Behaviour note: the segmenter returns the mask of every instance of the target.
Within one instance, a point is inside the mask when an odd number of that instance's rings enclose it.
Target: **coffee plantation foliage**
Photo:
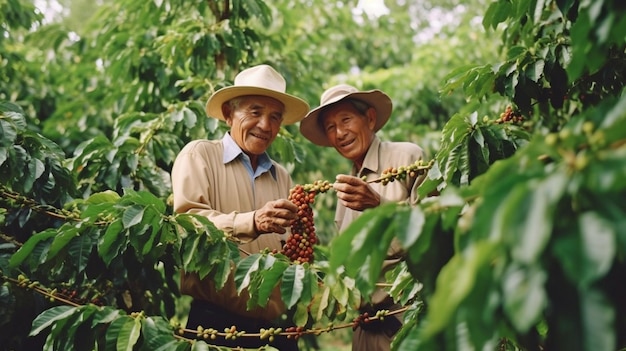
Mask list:
[[[69,32],[62,22],[44,23],[42,12],[26,1],[0,0],[0,180],[0,276],[0,343],[5,350],[171,350],[210,350],[212,337],[269,338],[278,332],[302,337],[302,347],[311,347],[314,336],[350,327],[363,319],[355,307],[377,287],[385,289],[404,306],[404,325],[391,345],[394,350],[618,350],[626,347],[626,201],[626,99],[624,89],[626,62],[626,7],[620,0],[503,0],[470,2],[483,24],[479,37],[469,22],[423,45],[389,33],[409,27],[412,4],[393,4],[391,15],[355,21],[351,9],[357,2],[324,6],[281,0],[272,5],[256,0],[212,1],[106,1],[78,32]],[[322,240],[314,247],[314,262],[295,264],[282,254],[265,252],[241,258],[235,242],[202,216],[172,213],[169,171],[179,149],[191,139],[220,137],[226,127],[205,116],[203,104],[211,92],[230,83],[234,74],[245,66],[268,61],[284,74],[292,91],[316,105],[319,93],[329,82],[347,80],[367,88],[381,87],[395,99],[397,118],[381,132],[385,137],[423,142],[432,156],[418,205],[387,204],[367,211],[341,235],[332,234],[332,191],[316,196],[315,224]],[[290,310],[283,330],[219,331],[206,326],[194,341],[179,336],[182,299],[176,281],[179,269],[195,271],[223,284],[233,266],[237,287],[251,291],[250,305],[263,305],[277,283]],[[270,152],[291,168],[299,183],[333,178],[340,164],[347,172],[348,164],[332,152],[306,144],[293,127],[284,127]],[[405,261],[379,279],[384,255],[392,240],[398,240],[406,250]],[[346,74],[354,64],[364,69],[358,77]],[[455,9],[455,0],[432,4]],[[374,320],[399,311],[379,311]]]

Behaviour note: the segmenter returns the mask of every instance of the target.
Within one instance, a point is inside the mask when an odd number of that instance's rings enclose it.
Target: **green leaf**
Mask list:
[[[129,318],[131,319],[126,321],[119,331],[117,335],[117,340],[116,347],[118,351],[122,350],[127,351],[132,351],[141,333],[141,322],[140,318]]]
[[[539,24],[540,21],[542,16],[543,10],[544,12],[545,2],[547,0],[537,0],[534,11],[533,17],[533,21],[535,24]]]
[[[44,346],[44,350],[54,350],[59,349],[73,351],[74,349],[74,341],[75,337],[71,330],[71,326],[74,325],[81,315],[80,307],[78,307],[76,312],[69,316],[58,320],[53,323],[49,334],[46,339],[46,343]]]
[[[50,326],[55,322],[62,319],[66,318],[70,316],[76,312],[76,308],[69,306],[56,306],[44,311],[36,317],[32,324],[32,328],[28,336],[34,336],[39,334],[43,330]]]
[[[582,319],[582,326],[584,345],[580,346],[586,350],[600,349],[605,350],[615,350],[619,348],[616,344],[618,328],[615,327],[617,317],[616,313],[618,310],[605,291],[595,288],[585,290],[585,293],[580,295],[582,315],[586,316]]]
[[[72,261],[72,265],[76,267],[77,271],[82,272],[88,264],[89,258],[94,246],[97,246],[97,238],[101,232],[100,228],[92,228],[94,231],[94,233],[85,232],[70,242],[68,246],[68,253],[69,257]]]
[[[567,176],[561,171],[550,175],[544,179],[529,181],[511,189],[503,209],[500,227],[496,229],[504,233],[508,232],[507,238],[511,241],[511,253],[514,259],[527,264],[535,263],[548,242],[554,225],[555,215],[558,203],[562,197],[567,185]]]
[[[316,320],[321,320],[324,314],[324,312],[329,305],[329,300],[331,288],[327,285],[323,287],[322,293],[314,300],[314,304],[311,307],[311,313]],[[337,285],[333,285],[334,288]],[[347,302],[347,297],[346,300]]]
[[[495,253],[496,248],[494,244],[487,242],[479,242],[474,245],[469,247],[463,252],[457,253],[443,268],[437,278],[436,289],[431,299],[429,309],[427,312],[425,327],[422,331],[423,338],[429,339],[452,323],[455,314],[459,306],[471,292],[476,282],[476,278],[480,271],[489,269]]]
[[[612,265],[615,258],[617,247],[617,236],[611,222],[601,217],[595,212],[585,212],[579,216],[575,233],[557,238],[554,247],[555,254],[558,258],[569,280],[583,289],[589,289],[595,283],[605,277]]]
[[[523,333],[527,333],[530,329],[540,321],[542,313],[548,304],[548,300],[545,288],[545,284],[547,279],[546,273],[541,266],[535,265],[524,267],[518,267],[513,265],[504,273],[502,284],[504,310],[517,330]]]
[[[404,248],[411,247],[418,239],[426,221],[426,216],[420,207],[411,207],[413,208],[403,209],[396,214],[397,228],[397,237]]]
[[[119,194],[111,190],[107,190],[102,192],[96,193],[88,197],[85,201],[85,203],[90,204],[110,203],[114,203],[118,201],[120,198]]]
[[[251,276],[259,269],[259,262],[263,259],[263,255],[259,254],[253,254],[241,260],[237,265],[235,273],[235,281],[237,285],[237,289],[238,293],[239,293],[249,286],[251,280]]]
[[[286,305],[288,309],[295,305],[301,297],[304,288],[303,279],[305,276],[305,270],[303,265],[295,264],[290,266],[284,271],[281,287],[281,294],[282,298]]]
[[[138,205],[134,205],[127,208],[123,213],[122,222],[125,229],[133,226],[141,222],[142,220],[145,209],[144,207]]]
[[[394,203],[388,203],[375,208],[364,211],[363,214],[350,224],[346,230],[333,240],[331,244],[330,267],[334,270],[344,263],[345,265],[347,274],[353,276],[361,268],[365,261],[367,256],[374,250],[378,250],[377,245],[380,239],[392,220],[393,214],[398,205]]]
[[[201,340],[196,340],[192,342],[192,344],[191,351],[209,351],[209,345],[205,342]]]
[[[121,350],[132,351],[140,337],[142,326],[141,318],[135,318],[125,315],[120,315],[110,323],[107,329],[105,337],[105,345],[106,351],[117,351]]]
[[[513,60],[518,58],[527,52],[527,48],[523,46],[512,46],[507,49],[507,59],[509,60]]]
[[[538,82],[544,72],[545,61],[540,59],[531,63],[525,67],[525,75],[530,79],[535,82]]]
[[[616,233],[611,223],[596,213],[592,212],[583,214],[579,218],[579,225],[581,238],[583,257],[585,263],[580,279],[583,286],[597,281],[606,276],[616,258],[617,249],[616,240]]]
[[[123,250],[127,243],[127,235],[123,228],[122,222],[120,220],[116,220],[108,226],[105,233],[100,240],[98,244],[98,251],[104,262],[109,265],[114,258]]]
[[[365,295],[369,295],[373,290],[380,277],[381,270],[383,266],[383,263],[387,256],[388,249],[392,240],[396,234],[396,226],[394,221],[387,228],[382,235],[378,234],[377,247],[369,253],[368,260],[368,264],[362,266],[363,272],[367,279],[365,285],[361,285],[360,291]]]
[[[495,30],[498,24],[506,20],[512,12],[511,3],[507,1],[496,1],[491,3],[487,9],[483,18],[483,25],[485,29],[489,29],[490,26]]]
[[[266,262],[266,267],[262,274],[262,281],[260,285],[258,290],[254,292],[258,295],[257,303],[261,306],[265,306],[268,301],[269,301],[269,297],[277,284],[279,283],[285,271],[289,267],[289,263],[282,261],[276,260],[273,256],[268,256]]]
[[[55,237],[51,244],[48,252],[47,259],[51,259],[55,257],[59,251],[66,247],[71,240],[80,235],[77,227],[71,227],[63,226],[59,229],[59,233]]]
[[[120,310],[118,310],[108,306],[105,306],[98,309],[94,315],[92,323],[92,328],[99,324],[109,324],[120,316]]]
[[[9,261],[9,265],[13,268],[17,267],[24,262],[24,260],[28,258],[40,242],[44,242],[56,236],[57,232],[53,229],[48,229],[48,230],[38,233],[30,237],[24,244],[16,253],[12,255]]]

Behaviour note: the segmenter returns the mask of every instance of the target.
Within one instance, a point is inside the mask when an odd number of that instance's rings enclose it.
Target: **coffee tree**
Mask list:
[[[273,61],[302,95],[316,102],[316,91],[297,79],[299,73],[319,86],[330,77],[306,68],[315,65],[335,74],[347,69],[342,60],[350,55],[329,44],[318,51],[315,34],[310,47],[301,37],[302,30],[291,11],[298,9],[279,2],[273,8],[260,1],[114,1],[103,5],[81,33],[68,34],[61,24],[44,25],[34,8],[9,0],[0,4],[2,29],[0,52],[3,81],[10,82],[0,87],[0,194],[1,344],[8,349],[145,349],[208,350],[216,338],[272,338],[279,333],[295,338],[318,335],[404,312],[404,325],[393,342],[393,350],[549,349],[586,350],[616,350],[626,347],[625,265],[626,235],[624,227],[626,101],[623,95],[625,60],[626,9],[618,0],[574,1],[493,1],[483,12],[483,28],[501,34],[501,50],[489,64],[464,66],[449,72],[440,91],[446,96],[464,94],[466,100],[442,127],[440,143],[430,162],[419,167],[425,177],[417,206],[387,204],[365,212],[344,232],[327,242],[317,240],[304,251],[312,260],[296,260],[280,251],[241,256],[235,241],[201,216],[171,213],[169,171],[175,155],[189,139],[219,137],[224,128],[204,115],[203,102],[212,91],[226,85],[239,69],[254,62]],[[283,330],[216,330],[208,326],[189,332],[179,321],[178,270],[194,271],[223,285],[233,266],[238,289],[250,291],[249,307],[264,305],[277,284],[289,311]],[[299,146],[295,129],[283,128],[271,152],[295,168],[314,158],[315,149]],[[386,289],[404,308],[363,316],[355,307],[377,287]],[[406,250],[405,262],[384,275],[388,283],[378,284],[386,251],[392,240],[398,240]],[[332,191],[320,192],[312,178],[294,189],[317,201],[332,196]],[[335,5],[311,10],[348,21],[351,7]],[[393,23],[367,22],[355,29],[354,38],[364,29],[395,28]],[[363,55],[354,59],[359,65],[379,67],[383,61]],[[403,50],[393,50],[393,64],[404,65],[409,59]],[[385,180],[406,176],[409,165],[399,165]],[[310,220],[318,220],[307,210],[301,231],[312,233]],[[324,15],[312,21],[322,29]],[[407,114],[400,119],[405,126],[412,118]],[[340,34],[350,44],[351,31]],[[333,173],[309,175],[330,179]],[[335,64],[326,54],[337,52]]]

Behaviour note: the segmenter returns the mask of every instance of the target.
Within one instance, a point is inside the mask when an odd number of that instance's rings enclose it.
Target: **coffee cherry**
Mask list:
[[[506,123],[504,122],[513,123],[517,123],[517,124],[521,123],[525,120],[519,111],[514,111],[510,105],[508,106],[507,106],[504,112],[500,114],[499,118],[495,120],[495,123]]]
[[[287,239],[282,249],[282,253],[289,257],[293,261],[298,263],[313,262],[313,250],[307,250],[317,242],[313,218],[314,214],[311,205],[314,201],[317,192],[324,192],[330,190],[330,183],[318,181],[313,184],[301,185],[297,185],[290,190],[289,200],[293,202],[298,208],[298,218],[291,226],[291,233]]]

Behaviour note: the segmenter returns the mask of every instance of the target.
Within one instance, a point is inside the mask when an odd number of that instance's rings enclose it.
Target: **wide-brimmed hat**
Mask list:
[[[292,95],[286,93],[286,81],[278,72],[268,65],[262,64],[241,71],[235,78],[232,86],[224,87],[213,93],[207,102],[206,107],[207,116],[223,120],[225,120],[222,111],[222,104],[236,97],[250,95],[257,95],[271,97],[276,99],[283,103],[284,107],[283,120],[284,125],[295,123],[299,121],[305,116],[309,109],[308,103],[301,99]]]
[[[310,111],[300,123],[300,130],[303,136],[315,144],[322,146],[331,146],[326,134],[318,120],[321,111],[329,106],[348,98],[362,101],[376,110],[376,122],[374,132],[382,128],[389,118],[392,111],[392,102],[389,96],[379,90],[360,91],[356,88],[347,84],[339,84],[328,89],[321,94],[320,106]]]

